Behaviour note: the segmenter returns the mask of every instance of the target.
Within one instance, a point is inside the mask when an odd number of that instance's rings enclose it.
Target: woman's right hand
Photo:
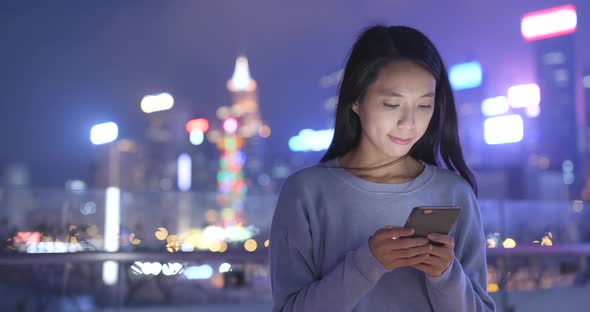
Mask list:
[[[369,247],[374,256],[381,262],[383,266],[389,270],[393,270],[400,267],[408,266],[412,266],[422,262],[429,257],[432,246],[427,238],[407,238],[414,234],[413,229],[397,227],[385,227],[376,231],[369,239]]]

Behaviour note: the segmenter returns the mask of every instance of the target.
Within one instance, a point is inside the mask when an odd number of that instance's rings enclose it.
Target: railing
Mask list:
[[[50,190],[2,190],[0,194],[0,264],[0,292],[4,303],[17,308],[36,302],[39,310],[54,311],[59,301],[58,310],[68,310],[66,301],[78,302],[71,311],[92,311],[110,308],[152,306],[172,306],[232,303],[245,307],[249,304],[267,305],[271,302],[266,241],[276,198],[274,194],[247,197],[241,216],[249,237],[258,245],[249,253],[241,240],[220,250],[212,246],[208,235],[219,238],[215,225],[219,223],[222,214],[215,194],[193,193],[120,193],[118,200],[120,224],[115,252],[105,252],[105,246],[108,200],[105,190],[94,190],[75,193]],[[519,299],[522,294],[533,294],[550,291],[564,298],[570,294],[588,290],[589,270],[585,260],[590,256],[589,224],[585,223],[587,211],[581,202],[552,202],[480,200],[484,228],[491,248],[487,250],[489,283],[488,288],[502,310],[508,311],[511,306],[526,307],[530,300]],[[117,263],[113,284],[105,283],[105,263]],[[204,275],[197,270],[210,267],[214,272]],[[562,289],[573,290],[562,293]]]

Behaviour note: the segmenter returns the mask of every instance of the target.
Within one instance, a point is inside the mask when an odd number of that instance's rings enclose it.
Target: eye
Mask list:
[[[395,104],[391,104],[385,103],[383,104],[386,109],[394,109],[400,106],[401,105]]]
[[[432,105],[419,105],[418,107],[421,109],[426,109],[424,110],[430,109],[434,106]]]

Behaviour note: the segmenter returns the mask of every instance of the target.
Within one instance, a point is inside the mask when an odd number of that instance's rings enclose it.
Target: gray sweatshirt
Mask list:
[[[477,199],[469,184],[460,176],[448,170],[429,165],[412,181],[400,184],[373,183],[355,176],[339,166],[335,159],[299,171],[288,177],[282,186],[271,227],[269,252],[273,302],[273,311],[365,311],[369,312],[390,311],[495,311],[495,306],[487,291],[486,243]],[[389,271],[377,260],[369,249],[368,239],[379,228],[390,225],[402,227],[413,208],[419,206],[449,206],[460,206],[461,213],[450,234],[455,240],[455,260],[440,277],[433,278],[414,268],[404,267]]]

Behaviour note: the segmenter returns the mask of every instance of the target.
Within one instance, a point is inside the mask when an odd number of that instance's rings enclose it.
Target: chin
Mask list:
[[[388,158],[398,158],[403,156],[409,153],[410,149],[393,149],[389,148],[391,149],[384,150],[384,154],[387,155]]]

